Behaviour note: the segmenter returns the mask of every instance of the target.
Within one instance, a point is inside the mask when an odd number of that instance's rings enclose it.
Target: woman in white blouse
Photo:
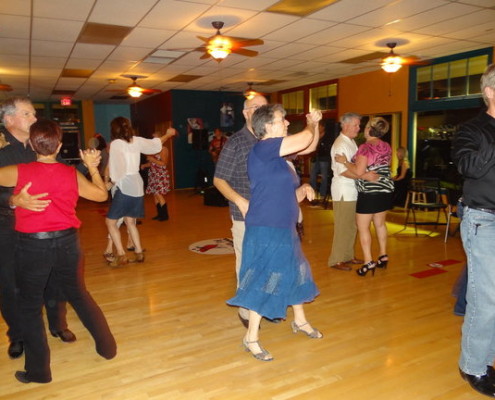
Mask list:
[[[155,154],[160,151],[164,142],[177,134],[175,129],[169,128],[166,134],[158,138],[148,139],[134,135],[131,123],[127,118],[118,117],[111,121],[111,139],[109,163],[109,172],[110,178],[114,185],[112,189],[113,200],[106,218],[107,228],[116,248],[117,254],[115,258],[109,265],[113,267],[117,267],[132,262],[143,262],[144,258],[138,230],[135,222],[137,218],[144,218],[144,189],[143,181],[139,173],[140,163],[140,154]],[[135,248],[135,259],[129,260],[126,256],[117,222],[120,217],[123,217]]]

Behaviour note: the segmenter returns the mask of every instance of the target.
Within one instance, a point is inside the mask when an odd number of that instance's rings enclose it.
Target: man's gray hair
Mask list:
[[[352,119],[356,119],[361,120],[362,116],[360,114],[352,112],[348,112],[344,114],[343,114],[340,119],[340,123],[349,123]]]
[[[4,122],[4,119],[6,115],[11,115],[15,114],[17,105],[19,103],[27,103],[32,104],[30,98],[23,96],[16,96],[7,99],[0,103],[0,120]]]
[[[481,91],[483,99],[486,105],[489,105],[489,101],[484,92],[485,87],[490,87],[495,90],[495,64],[492,64],[488,66],[487,67],[481,78],[480,83]]]

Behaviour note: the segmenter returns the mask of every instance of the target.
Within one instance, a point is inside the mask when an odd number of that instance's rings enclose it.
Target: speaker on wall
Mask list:
[[[75,130],[64,130],[62,137],[62,146],[60,152],[62,159],[79,159],[79,131]]]

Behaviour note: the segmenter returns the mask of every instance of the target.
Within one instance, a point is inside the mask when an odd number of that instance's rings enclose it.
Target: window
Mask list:
[[[417,68],[416,73],[417,80],[416,95],[416,100],[427,100],[480,94],[480,78],[488,64],[489,56],[485,54],[477,56]]]
[[[335,83],[317,87],[310,89],[310,104],[309,106],[310,110],[318,109],[323,111],[326,110],[335,110],[337,107],[337,85],[338,84]]]
[[[286,111],[288,115],[295,114],[300,114],[304,113],[304,94],[303,90],[300,90],[283,94],[282,95],[282,104]]]

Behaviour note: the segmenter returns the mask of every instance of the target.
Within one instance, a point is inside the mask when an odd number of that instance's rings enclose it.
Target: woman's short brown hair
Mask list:
[[[134,132],[130,120],[124,117],[117,117],[111,121],[111,140],[121,139],[129,143],[134,135]]]
[[[48,120],[39,120],[30,126],[30,142],[33,149],[37,154],[44,155],[50,155],[55,154],[59,145],[62,141],[62,131],[60,127],[56,122]]]

